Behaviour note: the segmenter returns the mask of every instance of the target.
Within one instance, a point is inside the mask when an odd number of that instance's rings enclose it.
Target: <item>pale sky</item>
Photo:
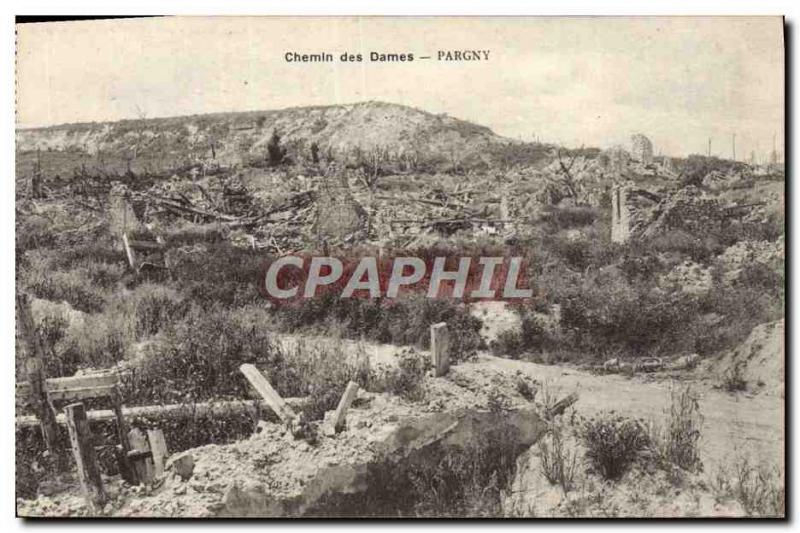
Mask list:
[[[501,135],[529,140],[535,135],[545,142],[604,147],[629,143],[630,134],[640,132],[651,138],[657,152],[673,155],[704,153],[710,136],[713,154],[730,157],[735,132],[737,158],[771,150],[774,133],[782,151],[784,115],[784,70],[782,19],[774,17],[744,18],[306,18],[229,17],[142,19],[17,25],[17,125],[23,127],[130,118],[172,116],[227,111],[259,110],[377,100],[408,105],[480,123]],[[415,54],[414,63],[340,63],[338,57],[344,51],[368,56],[370,51]],[[448,63],[435,60],[439,50],[490,50],[489,61]],[[338,59],[333,63],[286,63],[285,52],[331,53]]]

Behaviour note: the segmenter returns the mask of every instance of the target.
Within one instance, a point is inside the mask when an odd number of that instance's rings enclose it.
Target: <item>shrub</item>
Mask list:
[[[285,394],[296,396],[304,396],[308,399],[303,408],[304,419],[308,421],[322,419],[327,411],[335,409],[349,382],[354,381],[364,388],[371,388],[373,376],[369,367],[369,357],[364,351],[353,352],[340,343],[313,344],[298,343],[295,347],[288,349],[279,344],[272,347],[274,364],[267,370],[270,380],[280,385],[279,390]]]
[[[640,421],[613,415],[613,411],[599,418],[593,418],[583,423],[580,435],[587,449],[586,456],[595,470],[605,478],[611,480],[619,479],[639,457],[641,453],[649,444],[646,430]]]
[[[546,212],[543,218],[554,232],[567,229],[587,226],[593,223],[599,216],[598,209],[589,207],[565,207],[563,208],[554,208]]]
[[[521,333],[515,330],[504,330],[497,335],[497,338],[491,341],[490,346],[493,355],[500,357],[508,357],[512,359],[518,359],[525,349],[525,345]]]
[[[747,457],[739,457],[734,462],[731,472],[723,468],[718,471],[716,478],[712,483],[718,501],[723,501],[729,498],[733,498],[739,502],[748,516],[766,518],[780,518],[785,516],[785,482],[780,470],[776,465],[771,467],[764,463],[753,465]]]
[[[89,313],[101,311],[105,303],[104,294],[92,284],[86,273],[80,270],[56,271],[29,270],[24,272],[22,277],[25,285],[36,297],[56,301],[67,301],[73,308]]]
[[[177,322],[184,317],[189,310],[189,303],[185,300],[175,291],[166,287],[149,283],[138,286],[131,294],[125,296],[125,304],[129,306],[127,312],[134,324],[134,329],[137,340],[158,333],[161,328],[168,324]]]
[[[398,356],[398,368],[390,371],[385,378],[385,390],[411,401],[421,401],[425,395],[424,381],[426,372],[429,367],[428,361],[420,354],[412,349],[405,349]]]
[[[207,308],[217,305],[228,307],[240,307],[245,305],[263,301],[256,290],[259,277],[259,271],[263,258],[258,251],[237,247],[227,242],[212,242],[205,245],[206,250],[202,253],[187,253],[176,255],[170,270],[170,275],[180,293],[188,300]]]
[[[132,331],[130,323],[123,314],[96,314],[86,316],[83,322],[70,329],[68,334],[64,341],[64,351],[58,356],[64,361],[71,361],[80,362],[80,366],[87,366],[93,368],[107,368],[113,366],[127,357],[135,340]]]
[[[529,401],[533,401],[536,395],[536,389],[532,388],[529,383],[525,378],[521,376],[517,376],[516,381],[516,389],[519,394],[524,398]]]
[[[157,348],[146,355],[141,366],[127,386],[126,397],[133,403],[145,404],[162,403],[180,403],[186,401],[201,401],[209,399],[236,399],[245,397],[247,392],[246,379],[238,379],[240,364],[250,363],[263,368],[272,368],[284,363],[282,354],[274,349],[268,333],[245,312],[235,312],[216,306],[209,309],[193,307],[182,321],[174,325],[168,325],[162,332],[162,338]],[[282,384],[278,384],[279,393],[286,395],[287,390],[281,390]]]
[[[286,148],[280,145],[281,139],[276,129],[273,132],[267,145],[268,155],[268,162],[270,166],[278,166],[284,162],[286,155]]]
[[[732,393],[745,391],[747,388],[747,383],[744,377],[742,368],[743,366],[741,362],[736,362],[729,368],[725,372],[723,376],[723,388],[728,392]]]
[[[699,409],[698,398],[689,385],[685,387],[672,390],[667,422],[665,428],[655,428],[650,438],[653,449],[661,464],[664,469],[674,465],[686,471],[702,471],[702,462],[700,458],[698,446],[703,419]]]
[[[366,484],[368,490],[358,494],[323,497],[309,516],[378,517],[495,517],[503,515],[502,500],[515,472],[517,457],[522,450],[514,427],[502,425],[491,431],[477,434],[462,446],[446,447],[436,445],[428,446],[399,461],[396,457],[386,456],[368,465]]]
[[[440,322],[447,322],[451,334],[450,359],[454,363],[468,358],[484,345],[480,332],[482,322],[478,318],[471,316],[466,308],[452,301],[415,296],[402,297],[391,301],[373,300],[355,298],[343,299],[331,293],[319,297],[302,300],[295,305],[278,308],[275,317],[279,328],[293,332],[304,331],[311,333],[339,334],[344,337],[369,339],[373,341],[428,349],[430,345],[430,325]]]

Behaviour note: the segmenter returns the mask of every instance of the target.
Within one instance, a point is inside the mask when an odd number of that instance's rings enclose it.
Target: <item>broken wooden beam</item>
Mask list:
[[[127,233],[123,233],[122,238],[124,247],[129,264],[132,270],[137,270],[136,256],[135,251],[131,248],[128,237],[127,238]]]
[[[562,414],[566,409],[578,401],[578,396],[577,392],[573,392],[561,400],[560,400],[547,410],[546,415],[547,418],[551,418],[558,415]]]
[[[122,413],[127,420],[134,420],[138,418],[171,418],[178,419],[212,417],[212,416],[221,417],[246,413],[252,416],[257,416],[259,412],[270,405],[264,400],[228,400],[221,401],[130,407],[123,408]],[[86,413],[90,423],[111,421],[118,417],[114,410],[93,410]],[[38,426],[40,420],[34,415],[23,415],[15,418],[16,428],[18,429]],[[287,406],[299,409],[305,404],[306,398],[285,398]],[[60,425],[66,425],[66,419],[63,414],[58,414],[55,421]]]
[[[140,241],[128,239],[128,245],[131,249],[135,250],[156,251],[162,251],[165,247],[163,244],[156,241]]]
[[[275,413],[284,423],[289,424],[297,418],[296,414],[286,403],[274,389],[269,382],[257,368],[251,364],[244,364],[240,366],[240,370],[259,394]]]
[[[441,322],[431,326],[430,330],[431,334],[431,352],[434,375],[437,377],[445,375],[449,370],[449,361],[450,339],[448,328],[446,322]]]
[[[96,512],[101,511],[108,499],[102,481],[84,405],[80,402],[66,406],[65,411],[72,450],[77,466],[78,477],[83,491],[91,508]]]

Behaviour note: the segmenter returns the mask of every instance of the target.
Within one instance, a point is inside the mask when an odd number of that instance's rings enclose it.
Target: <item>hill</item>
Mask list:
[[[152,170],[210,160],[222,165],[243,164],[266,157],[268,142],[274,131],[278,132],[290,155],[307,157],[312,143],[317,143],[321,154],[347,154],[356,151],[367,153],[376,149],[388,151],[392,157],[449,159],[479,157],[494,145],[505,145],[513,141],[494,134],[489,128],[444,115],[433,114],[407,106],[378,102],[366,102],[357,104],[291,108],[279,110],[216,114],[92,123],[68,124],[43,128],[17,130],[17,152],[46,151],[85,154],[104,165],[117,165],[122,161]]]

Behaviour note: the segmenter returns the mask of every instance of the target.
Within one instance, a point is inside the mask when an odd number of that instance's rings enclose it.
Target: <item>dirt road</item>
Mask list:
[[[585,371],[557,365],[545,365],[496,357],[483,353],[474,361],[463,363],[453,367],[454,375],[463,374],[473,380],[485,379],[487,388],[492,382],[492,376],[498,373],[511,374],[520,373],[547,386],[560,397],[576,390],[581,398],[575,407],[579,415],[588,416],[612,410],[622,415],[660,422],[665,420],[665,410],[669,407],[671,386],[682,386],[686,381],[673,380],[656,374],[631,377],[615,374],[598,375]],[[762,460],[775,465],[783,465],[784,435],[784,399],[779,396],[762,394],[755,395],[733,394],[714,388],[714,383],[708,380],[692,380],[693,389],[699,396],[699,401],[704,420],[701,442],[701,452],[706,471],[712,473],[721,465],[729,464],[736,457],[747,456],[757,461]],[[401,350],[396,346],[341,340],[345,347],[362,350],[369,355],[374,365],[394,365],[394,354]],[[329,343],[330,339],[303,336],[303,343]],[[283,335],[282,340],[287,347],[296,345],[297,337]]]

